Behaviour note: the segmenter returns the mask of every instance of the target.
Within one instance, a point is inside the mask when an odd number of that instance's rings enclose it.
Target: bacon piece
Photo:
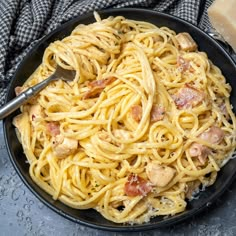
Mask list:
[[[55,136],[60,134],[60,127],[58,122],[50,122],[46,124],[46,128],[48,132],[51,136]]]
[[[211,150],[207,147],[201,144],[195,142],[195,143],[192,144],[189,149],[189,155],[192,157],[197,157],[201,165],[205,165],[207,158],[207,157]]]
[[[204,132],[201,134],[200,134],[199,138],[203,139],[204,140],[210,142],[208,143],[216,144],[220,143],[223,140],[224,136],[224,132],[221,128],[214,126],[212,126],[208,131]]]
[[[15,93],[17,97],[20,93],[22,93],[24,89],[22,86],[18,86],[16,87],[15,88]]]
[[[153,105],[151,111],[151,122],[155,122],[163,119],[165,114],[165,108],[163,106]]]
[[[78,140],[70,138],[64,137],[63,135],[59,134],[52,138],[52,147],[55,154],[58,158],[64,158],[71,154],[72,154],[77,150],[78,146]]]
[[[176,171],[175,169],[168,166],[162,166],[156,163],[153,163],[151,162],[147,164],[146,168],[146,172],[149,179],[153,185],[160,187],[164,187],[172,180],[174,176]]]
[[[116,80],[116,77],[112,76],[109,77],[105,79],[98,80],[94,80],[94,81],[88,83],[88,87],[91,88],[99,87],[100,88],[104,88],[108,85],[112,83]]]
[[[134,120],[138,122],[141,120],[142,116],[142,107],[139,105],[133,105],[131,108],[131,115]]]
[[[146,196],[152,189],[151,185],[145,180],[139,176],[134,174],[130,174],[128,177],[128,181],[125,183],[124,190],[126,195],[131,196]]]
[[[205,97],[203,92],[196,89],[196,88],[189,86],[191,85],[186,84],[185,87],[181,88],[177,93],[172,96],[177,107],[180,109],[190,108],[195,106],[199,104],[204,98]]]
[[[82,98],[85,99],[94,98],[98,97],[103,90],[103,88],[95,88],[93,89],[92,89],[85,93]]]
[[[197,49],[197,45],[195,41],[193,39],[189,33],[183,32],[185,33],[180,33],[175,36],[176,39],[179,45],[180,49],[184,51],[188,51],[191,52],[196,50]]]
[[[116,77],[112,76],[105,79],[97,80],[95,80],[93,81],[88,83],[88,87],[91,89],[85,93],[83,97],[83,99],[93,98],[98,97],[103,90],[106,86],[111,84],[112,83],[116,80]]]

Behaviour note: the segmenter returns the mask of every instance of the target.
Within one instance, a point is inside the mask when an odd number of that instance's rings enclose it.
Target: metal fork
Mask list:
[[[43,89],[53,81],[61,79],[65,81],[71,81],[75,78],[75,74],[76,74],[74,70],[68,70],[64,69],[58,65],[57,66],[55,72],[49,77],[48,78],[33,86],[29,88],[13,99],[2,107],[0,109],[0,119],[3,119],[9,115],[30,99],[36,95]]]

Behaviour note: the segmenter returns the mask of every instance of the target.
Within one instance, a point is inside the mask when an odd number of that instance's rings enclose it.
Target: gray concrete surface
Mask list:
[[[232,236],[236,235],[236,182],[234,182],[226,192],[205,212],[183,223],[178,224],[170,228],[165,228],[156,230],[137,233],[114,233],[92,229],[92,228],[85,227],[70,221],[57,214],[39,201],[26,187],[19,178],[10,162],[3,138],[2,124],[0,121],[0,236],[22,235],[27,236],[49,236],[53,235],[60,236],[72,236],[81,235],[85,236],[94,235],[92,236],[101,235],[105,236],[110,235],[120,236],[123,235],[153,236],[165,236],[169,235],[180,236]]]

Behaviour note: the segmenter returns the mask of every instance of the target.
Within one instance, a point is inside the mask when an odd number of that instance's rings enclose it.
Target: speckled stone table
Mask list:
[[[102,236],[110,235],[149,236],[153,235],[158,236],[165,236],[169,235],[180,236],[236,236],[236,180],[229,188],[215,203],[211,204],[206,211],[182,223],[176,225],[170,228],[165,228],[137,233],[114,233],[92,229],[75,223],[68,220],[57,214],[39,201],[26,187],[22,182],[15,171],[9,159],[3,136],[2,124],[0,121],[0,236],[19,236],[23,235],[28,236],[49,236],[53,235],[60,236],[73,236],[80,235],[87,236],[104,235]]]

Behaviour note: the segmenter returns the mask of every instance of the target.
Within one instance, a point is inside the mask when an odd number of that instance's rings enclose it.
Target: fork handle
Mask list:
[[[52,76],[29,88],[13,99],[0,108],[0,120],[5,118],[5,117],[9,115],[25,103],[31,98],[36,95],[50,83],[54,78],[53,74]]]

